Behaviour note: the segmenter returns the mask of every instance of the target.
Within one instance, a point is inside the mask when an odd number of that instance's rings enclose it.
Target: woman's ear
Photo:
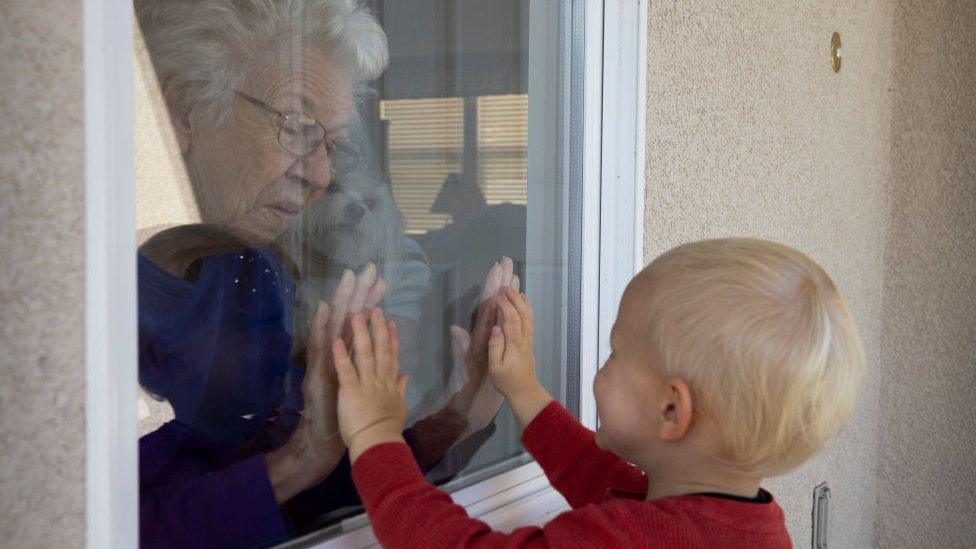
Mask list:
[[[169,116],[181,154],[185,155],[189,152],[191,143],[191,132],[190,109],[186,108],[182,99],[182,94],[172,89],[163,89],[163,95]]]
[[[686,435],[691,425],[693,405],[690,389],[684,380],[675,378],[667,381],[664,388],[664,396],[660,404],[659,415],[660,425],[658,435],[661,440],[668,441],[679,441]]]

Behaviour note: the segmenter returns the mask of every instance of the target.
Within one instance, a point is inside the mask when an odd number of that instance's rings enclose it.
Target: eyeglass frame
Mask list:
[[[235,94],[249,103],[256,106],[278,118],[277,140],[279,145],[287,152],[299,158],[304,158],[314,153],[324,143],[329,156],[334,174],[339,176],[347,175],[363,164],[366,160],[366,156],[362,148],[353,141],[341,137],[330,139],[329,133],[321,122],[303,113],[293,112],[286,113],[278,110],[261,100],[238,90],[234,90]],[[290,149],[282,141],[281,137],[287,119],[299,117],[306,118],[321,128],[323,137],[310,146],[309,150],[303,154]],[[346,155],[353,161],[352,165],[341,170],[337,170],[337,164],[334,160],[332,153],[337,150]],[[299,123],[304,125],[304,121]]]

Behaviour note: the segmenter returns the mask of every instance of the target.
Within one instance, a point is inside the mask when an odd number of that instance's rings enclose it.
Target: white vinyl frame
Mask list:
[[[86,183],[86,495],[87,547],[125,549],[138,546],[138,513],[136,249],[133,86],[133,14],[130,0],[84,0]],[[585,426],[596,427],[596,411],[590,387],[597,369],[609,353],[608,337],[625,284],[643,266],[644,158],[647,0],[585,0],[583,124],[583,223],[580,364],[580,417]],[[451,494],[472,515],[502,530],[539,523],[566,508],[566,502],[549,485],[538,464],[529,463]],[[376,544],[370,528],[364,527],[315,546],[319,547],[362,547]]]

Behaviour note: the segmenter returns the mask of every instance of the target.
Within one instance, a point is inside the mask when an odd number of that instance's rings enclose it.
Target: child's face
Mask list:
[[[623,296],[618,316],[611,334],[611,356],[597,373],[593,387],[600,423],[596,436],[596,442],[600,447],[611,451],[625,459],[647,451],[656,444],[658,425],[658,403],[665,388],[656,360],[643,342],[641,331],[639,287],[632,283]]]

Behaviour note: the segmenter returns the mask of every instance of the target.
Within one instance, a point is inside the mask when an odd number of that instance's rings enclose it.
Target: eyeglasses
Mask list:
[[[271,114],[278,118],[278,131],[277,138],[280,145],[290,153],[299,157],[308,156],[324,143],[330,160],[333,174],[337,176],[347,175],[365,162],[366,157],[362,148],[352,141],[342,138],[330,139],[323,125],[317,120],[301,113],[283,113],[264,102],[251,96],[235,90],[237,96]]]

